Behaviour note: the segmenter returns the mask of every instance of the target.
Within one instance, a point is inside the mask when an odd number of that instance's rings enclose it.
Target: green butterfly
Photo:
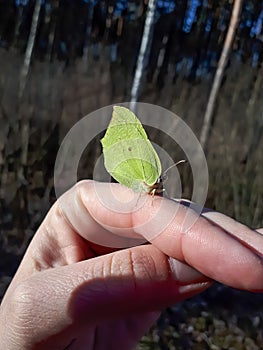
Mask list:
[[[148,138],[146,133],[141,123],[132,111],[124,107],[114,105],[113,110],[112,118],[105,134],[101,141],[103,147],[104,161],[105,167],[108,172],[115,180],[137,192],[145,192],[153,195],[159,193],[163,193],[162,179],[161,174],[162,170],[160,160],[156,152]]]

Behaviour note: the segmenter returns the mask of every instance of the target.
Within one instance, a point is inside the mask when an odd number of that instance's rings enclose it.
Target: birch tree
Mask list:
[[[206,109],[202,127],[200,137],[200,142],[203,148],[205,149],[207,145],[214,111],[217,98],[220,87],[222,81],[225,68],[228,60],[235,34],[239,21],[239,17],[242,6],[243,0],[235,0],[233,7],[231,18],[223,48],[218,64],[211,91],[209,97]]]
[[[155,11],[156,9],[157,0],[149,0],[147,12],[143,32],[140,48],[138,57],[136,65],[136,68],[132,85],[131,92],[131,108],[136,101],[137,103],[143,72],[143,70],[145,66],[146,55],[150,44],[150,40],[154,22]]]

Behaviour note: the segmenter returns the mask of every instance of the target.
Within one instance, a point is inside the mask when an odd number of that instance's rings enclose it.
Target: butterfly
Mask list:
[[[162,171],[161,163],[158,155],[151,143],[140,121],[131,110],[121,106],[114,106],[111,120],[104,137],[101,140],[103,150],[105,167],[109,174],[118,182],[132,189],[137,192],[143,192],[151,194],[161,194],[163,191],[163,180],[161,175]]]

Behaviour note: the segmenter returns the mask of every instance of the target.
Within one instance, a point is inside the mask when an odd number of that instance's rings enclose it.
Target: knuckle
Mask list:
[[[74,190],[78,191],[83,189],[84,188],[86,189],[91,186],[92,182],[92,180],[86,179],[82,180],[81,180],[76,183],[73,187]]]
[[[21,321],[22,325],[26,321],[30,320],[31,316],[32,308],[33,310],[32,305],[35,305],[37,298],[36,292],[32,287],[31,283],[27,281],[24,281],[18,285],[13,291],[9,305],[9,307],[11,314],[16,315],[17,321]]]

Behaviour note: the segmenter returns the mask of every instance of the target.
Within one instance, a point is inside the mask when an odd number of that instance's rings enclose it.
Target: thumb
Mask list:
[[[63,334],[63,343],[72,338],[72,334],[84,326],[88,328],[108,319],[118,319],[140,313],[140,321],[144,313],[148,315],[147,328],[149,324],[149,312],[156,311],[200,292],[207,288],[212,283],[207,278],[188,266],[165,255],[152,245],[145,245],[123,250],[70,265],[54,268],[37,273],[21,283],[8,297],[13,299],[5,301],[4,305],[6,317],[11,317],[12,313],[10,308],[16,307],[16,318],[7,324],[13,324],[12,332],[23,332],[24,338],[34,342],[45,340],[56,335],[56,338]],[[18,335],[13,334],[13,340]]]

